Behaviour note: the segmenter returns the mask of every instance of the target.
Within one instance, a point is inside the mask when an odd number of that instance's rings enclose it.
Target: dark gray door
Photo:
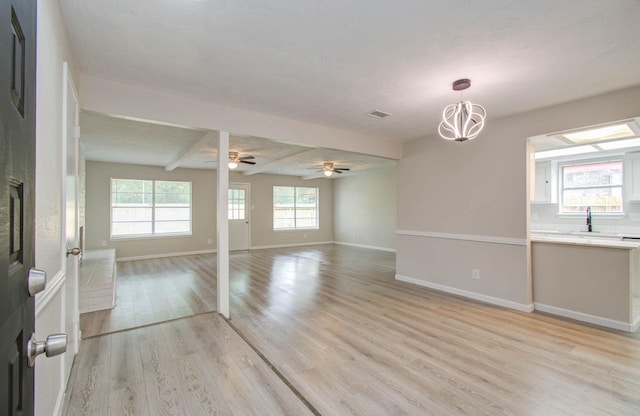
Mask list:
[[[34,330],[34,298],[29,296],[27,282],[28,272],[34,266],[35,148],[35,78],[36,44],[36,0],[0,0],[0,258],[0,415],[33,415],[34,401],[34,370],[27,365],[26,349],[27,343]]]

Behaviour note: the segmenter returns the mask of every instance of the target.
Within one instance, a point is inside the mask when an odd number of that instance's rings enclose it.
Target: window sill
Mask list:
[[[319,227],[307,227],[305,228],[287,228],[273,229],[274,232],[287,232],[298,231],[302,231],[319,230]]]
[[[615,219],[621,219],[626,218],[627,215],[624,213],[592,213],[592,217],[598,218]],[[586,218],[586,213],[558,213],[555,217],[562,218]]]
[[[142,240],[153,239],[170,238],[191,237],[193,233],[189,232],[190,233],[177,233],[167,234],[145,235],[141,235],[119,236],[111,236],[109,241],[119,241]]]

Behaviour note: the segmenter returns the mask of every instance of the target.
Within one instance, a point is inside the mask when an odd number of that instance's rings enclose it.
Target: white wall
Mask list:
[[[51,333],[65,332],[65,275],[62,250],[63,210],[62,196],[63,184],[63,136],[62,131],[63,103],[63,62],[68,61],[75,79],[78,79],[78,71],[73,57],[65,28],[63,24],[57,0],[38,0],[37,47],[36,154],[36,267],[45,270],[48,276],[47,289],[36,297],[36,336],[41,340]],[[41,416],[56,414],[61,406],[66,382],[64,371],[64,360],[68,361],[73,359],[73,352],[69,351],[65,355],[52,358],[39,357],[36,367],[36,390],[35,399],[36,413]]]
[[[445,141],[434,135],[404,143],[403,160],[398,163],[398,211],[397,272],[399,278],[524,310],[531,310],[532,296],[528,263],[529,251],[527,244],[528,200],[527,195],[527,137],[546,133],[633,117],[640,115],[640,86],[629,89],[537,110],[501,119],[491,119],[490,115],[485,129],[477,139],[462,143]],[[480,269],[480,280],[471,279],[473,268]]]
[[[107,248],[115,248],[119,259],[125,259],[194,253],[212,251],[216,249],[216,170],[176,169],[169,173],[161,167],[146,166],[86,161],[86,250],[99,249],[102,241],[106,241]],[[333,181],[324,179],[308,180],[304,181],[296,177],[262,174],[246,176],[232,171],[229,182],[251,183],[251,189],[251,248],[331,242],[333,238]],[[111,177],[137,179],[183,180],[192,182],[192,236],[110,240],[110,181]],[[319,187],[320,227],[316,230],[273,231],[272,202],[273,185]],[[210,238],[212,243],[208,244]]]
[[[391,251],[395,251],[396,227],[396,167],[391,167],[364,172],[356,176],[341,178],[334,180],[334,233],[336,242],[341,243]]]

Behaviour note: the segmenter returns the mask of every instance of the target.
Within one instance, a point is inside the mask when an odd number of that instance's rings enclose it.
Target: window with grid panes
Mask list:
[[[273,186],[273,210],[274,230],[301,229],[318,229],[318,188],[306,187]]]
[[[111,178],[111,238],[144,237],[170,235],[191,235],[191,182],[148,180],[126,179]]]
[[[584,213],[589,206],[593,213],[623,213],[623,164],[621,160],[574,164],[561,166],[560,213]]]

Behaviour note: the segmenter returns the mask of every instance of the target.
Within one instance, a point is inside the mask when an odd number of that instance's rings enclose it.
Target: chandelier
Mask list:
[[[476,138],[483,128],[486,115],[486,111],[481,105],[473,104],[469,101],[462,101],[448,105],[443,111],[442,116],[442,120],[439,126],[438,131],[441,137],[447,140],[459,141],[460,142]],[[452,87],[453,91],[461,91],[470,87],[471,83],[470,79],[460,79],[453,82]]]

